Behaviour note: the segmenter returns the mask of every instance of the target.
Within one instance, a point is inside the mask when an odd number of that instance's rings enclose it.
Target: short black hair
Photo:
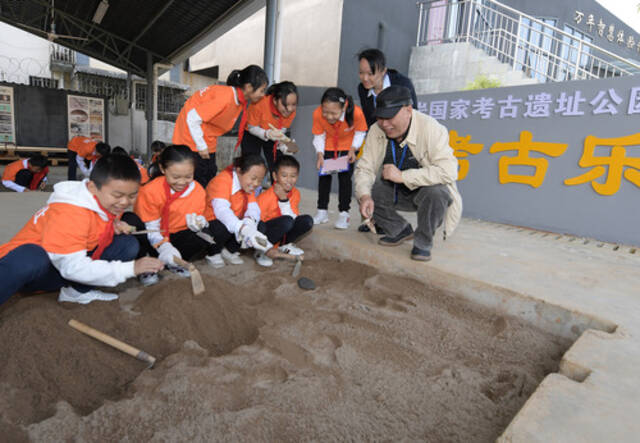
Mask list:
[[[112,149],[111,154],[124,155],[128,155],[127,151],[123,148],[119,146],[117,146]]]
[[[266,170],[266,166],[265,162],[260,154],[250,154],[248,155],[242,156],[235,158],[233,163],[234,167],[239,168],[242,174],[246,173],[251,167],[258,165],[263,166]]]
[[[166,145],[165,143],[159,140],[156,140],[152,142],[150,146],[150,149],[152,153],[161,152],[164,148],[165,150]]]
[[[298,93],[296,85],[290,81],[282,81],[284,82],[277,83],[270,85],[266,91],[265,95],[271,96],[275,100],[280,100],[284,105],[287,97],[291,94],[295,94],[298,98]]]
[[[281,167],[295,167],[299,172],[300,168],[300,164],[296,158],[290,155],[282,155],[275,163],[273,169],[277,173]]]
[[[96,145],[95,149],[97,153],[101,156],[105,156],[110,153],[111,149],[109,144],[102,142],[98,142]]]
[[[43,168],[47,166],[48,166],[48,158],[41,154],[34,154],[34,155],[30,157],[28,161],[31,166]]]
[[[139,184],[141,180],[141,174],[134,160],[127,156],[116,154],[107,154],[97,160],[90,175],[90,180],[95,183],[96,187],[99,189],[111,180],[137,181]]]
[[[371,48],[361,51],[358,55],[358,60],[366,59],[370,67],[372,74],[373,74],[386,68],[386,61],[384,53],[378,49]]]

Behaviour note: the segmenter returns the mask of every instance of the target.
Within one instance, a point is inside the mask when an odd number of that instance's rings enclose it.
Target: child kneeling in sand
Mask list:
[[[313,218],[309,215],[299,215],[300,193],[295,187],[299,174],[300,164],[295,158],[289,155],[283,155],[276,161],[272,175],[273,186],[259,195],[257,199],[261,214],[261,220],[266,226],[266,236],[272,244],[284,243],[277,247],[279,251],[293,255],[303,255],[304,251],[295,245],[295,241],[311,231],[313,224]],[[266,263],[272,264],[272,249],[266,252]]]
[[[209,222],[209,227],[216,242],[214,249],[215,255],[206,258],[210,265],[216,268],[223,267],[226,261],[232,264],[242,264],[243,260],[239,255],[240,248],[254,248],[256,252],[256,260],[260,264],[265,251],[272,247],[264,234],[266,226],[259,226],[260,218],[260,209],[256,201],[255,192],[262,181],[266,172],[266,166],[261,156],[256,154],[235,158],[234,164],[229,166],[210,181],[206,189],[207,193],[207,206],[205,212],[205,216]]]
[[[95,300],[115,300],[119,295],[95,290],[91,286],[115,286],[134,276],[147,272],[156,272],[164,268],[161,261],[151,258],[134,260],[138,252],[138,243],[131,235],[121,235],[129,232],[130,226],[118,219],[121,215],[135,200],[139,186],[140,174],[133,160],[127,157],[118,155],[107,155],[97,161],[88,180],[60,182],[54,186],[54,191],[46,206],[38,211],[10,242],[0,246],[0,305],[17,292],[60,291],[58,300],[85,304]]]
[[[170,145],[163,150],[159,158],[159,170],[163,174],[141,187],[134,209],[135,214],[127,212],[122,219],[139,230],[148,230],[147,235],[137,235],[140,246],[140,256],[149,255],[158,256],[170,271],[185,277],[189,277],[189,271],[174,263],[174,256],[188,261],[201,258],[207,254],[212,255],[213,246],[199,235],[200,230],[207,233],[208,224],[204,216],[206,200],[204,188],[194,179],[195,163],[195,155],[186,145]],[[156,283],[158,279],[157,274],[140,275],[140,281],[146,286]]]

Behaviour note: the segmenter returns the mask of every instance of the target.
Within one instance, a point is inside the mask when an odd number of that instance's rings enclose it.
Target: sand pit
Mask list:
[[[131,441],[243,440],[247,441],[364,440],[492,441],[499,435],[545,375],[555,370],[570,342],[511,317],[504,317],[408,279],[379,273],[376,269],[349,261],[306,260],[300,276],[313,278],[318,289],[303,292],[290,275],[292,264],[280,262],[266,271],[245,257],[246,264],[211,272],[201,265],[208,293],[194,299],[188,280],[167,279],[136,297],[123,297],[122,301],[78,306],[58,304],[52,295],[16,298],[0,308],[0,354],[0,432],[12,439],[110,441],[126,438]],[[158,357],[155,369],[147,370],[143,364],[74,331],[65,324],[71,317],[115,336]]]

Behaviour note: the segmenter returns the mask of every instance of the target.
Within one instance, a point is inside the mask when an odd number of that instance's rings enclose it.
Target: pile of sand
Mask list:
[[[36,440],[119,440],[127,437],[130,441],[210,439],[280,441],[317,439],[490,441],[497,437],[547,373],[554,371],[570,342],[536,329],[516,319],[501,316],[451,296],[426,288],[420,282],[378,273],[374,268],[347,261],[306,260],[301,275],[315,279],[317,290],[303,292],[289,275],[292,265],[283,262],[266,271],[253,263],[225,268],[205,277],[207,294],[193,298],[188,280],[168,280],[148,289],[124,310],[118,302],[73,306],[57,303],[52,295],[17,298],[0,308],[0,355],[0,432],[15,439],[28,435]],[[143,363],[82,335],[65,324],[72,317],[138,347],[159,358],[155,368],[147,371]]]

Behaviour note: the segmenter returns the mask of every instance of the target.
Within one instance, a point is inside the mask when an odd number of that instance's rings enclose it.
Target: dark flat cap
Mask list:
[[[409,89],[403,86],[396,85],[392,85],[381,91],[376,100],[376,109],[375,116],[379,118],[393,118],[403,106],[411,106],[412,102],[411,93]]]

